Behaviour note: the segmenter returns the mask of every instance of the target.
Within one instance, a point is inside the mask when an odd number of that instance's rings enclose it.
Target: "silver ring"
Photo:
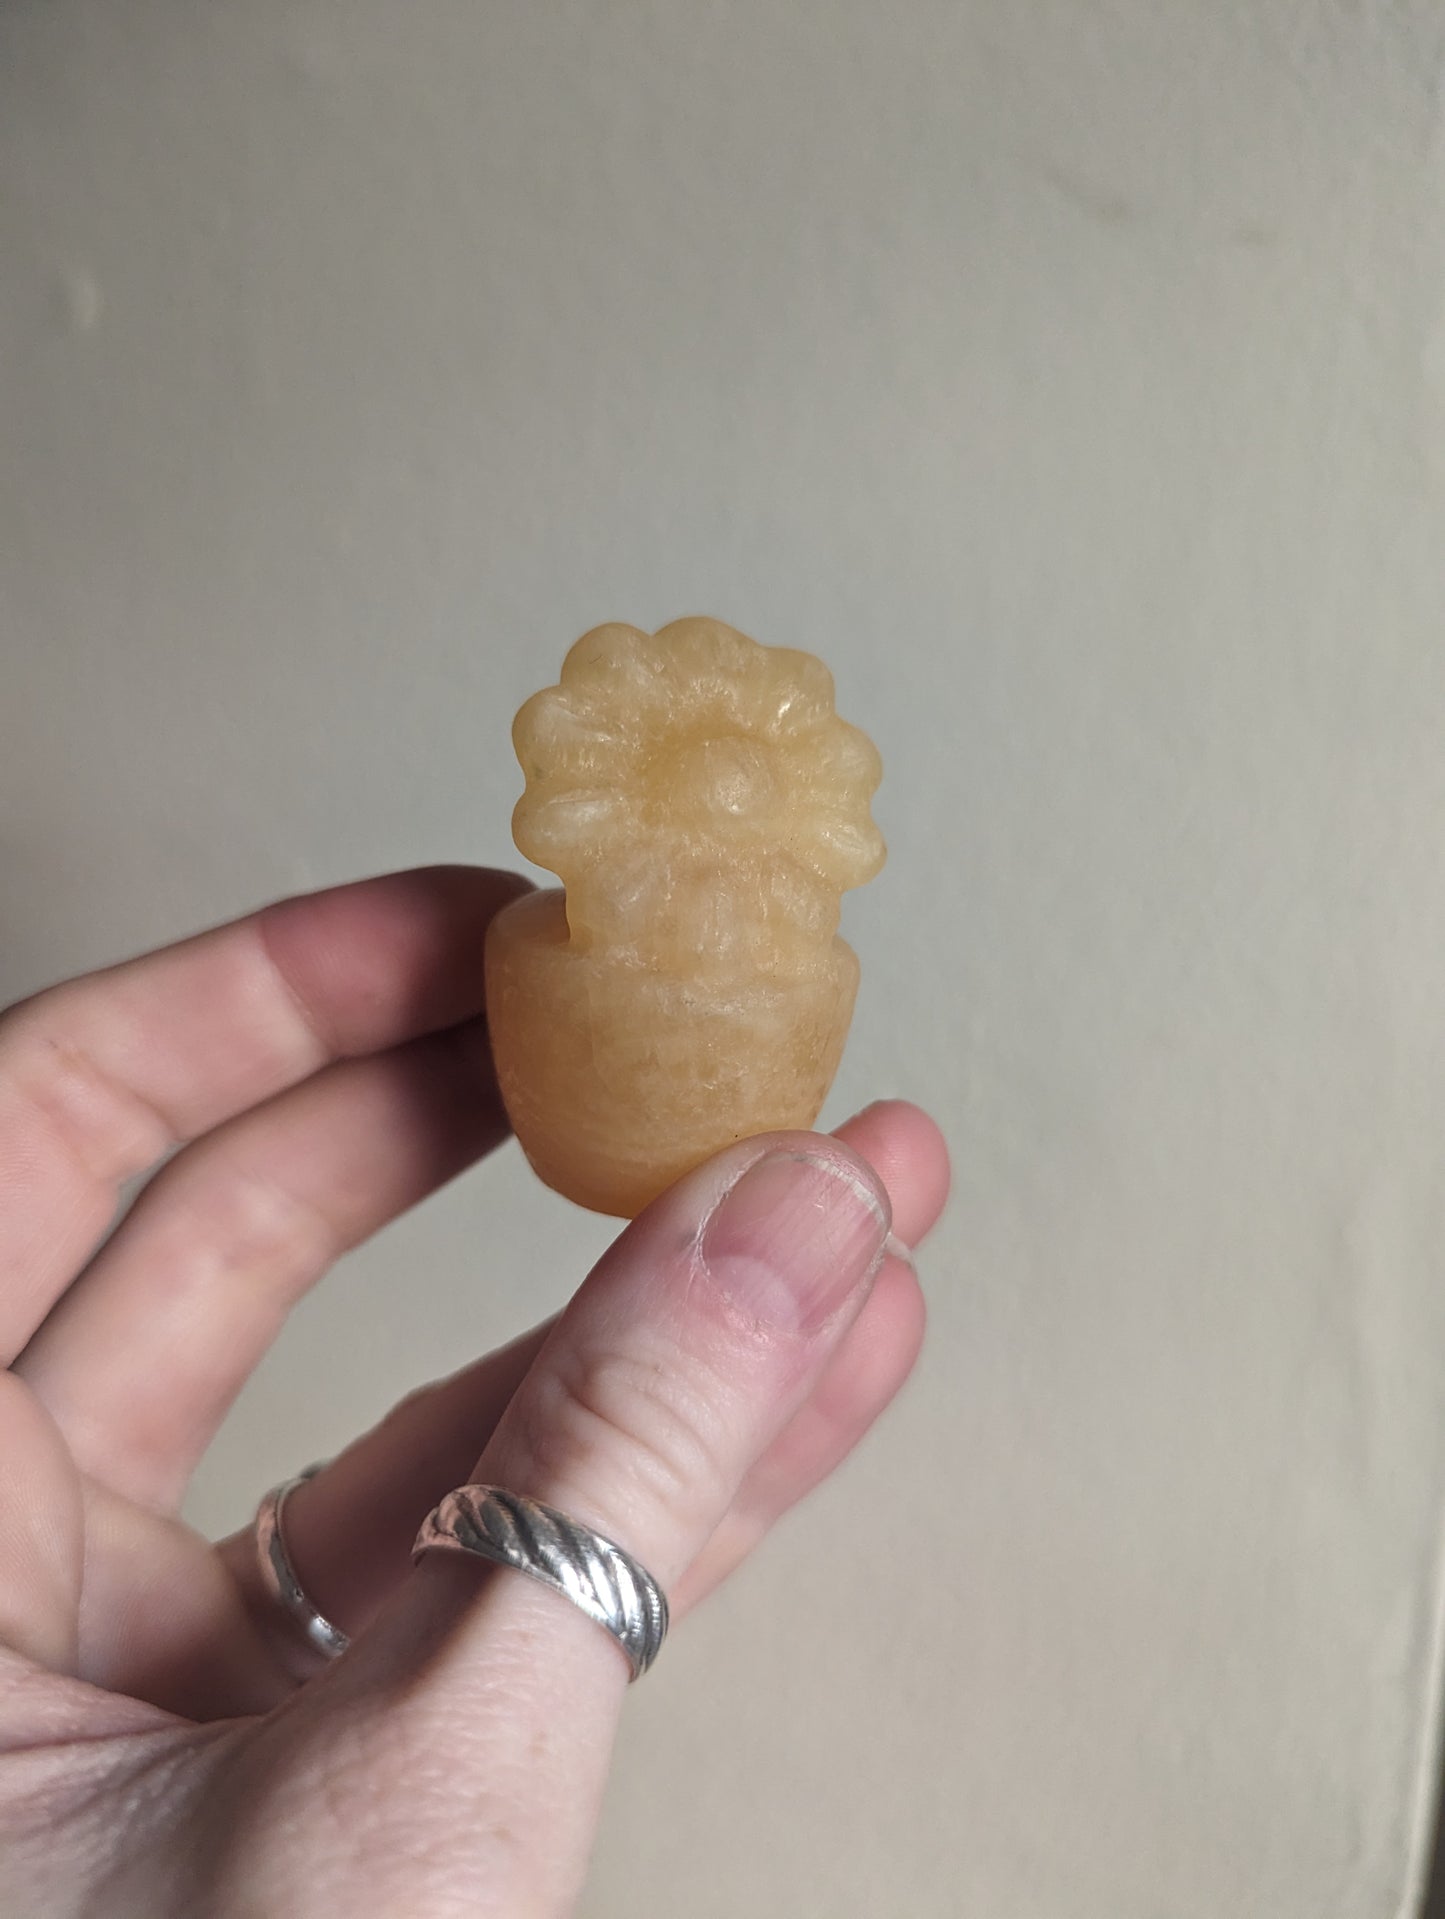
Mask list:
[[[570,1600],[618,1641],[628,1660],[633,1681],[649,1668],[661,1647],[668,1627],[668,1603],[659,1585],[638,1561],[611,1541],[554,1509],[496,1486],[466,1485],[448,1494],[423,1523],[413,1548],[413,1559],[433,1549],[462,1553],[521,1571]]]
[[[334,1659],[349,1648],[350,1638],[316,1608],[299,1582],[285,1545],[282,1523],[286,1501],[294,1490],[322,1469],[318,1462],[268,1492],[259,1505],[254,1523],[258,1565],[262,1583],[269,1597],[299,1626],[308,1644],[327,1659]]]

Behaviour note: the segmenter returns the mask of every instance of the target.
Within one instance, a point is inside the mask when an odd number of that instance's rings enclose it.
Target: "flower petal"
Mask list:
[[[851,809],[817,806],[800,813],[789,837],[794,856],[832,886],[844,891],[861,885],[874,877],[886,861],[886,849],[881,833],[865,809]]]
[[[709,680],[718,675],[743,684],[761,675],[770,651],[723,622],[695,615],[671,623],[658,630],[655,639],[665,650],[668,670],[677,680]]]
[[[883,769],[880,754],[869,737],[859,729],[840,719],[835,719],[799,743],[799,755],[807,754],[813,778],[843,800],[861,801],[871,797],[881,782]]]
[[[769,668],[764,687],[758,691],[756,707],[756,725],[771,739],[790,738],[823,726],[835,718],[835,695],[833,677],[825,665],[813,655],[791,649],[773,648],[765,649]]]
[[[675,702],[674,690],[667,671],[666,651],[653,635],[620,623],[611,623],[592,629],[574,644],[563,663],[560,685],[577,700],[579,707],[614,724],[619,734],[651,733],[666,722]]]
[[[529,859],[566,879],[570,869],[604,855],[610,843],[625,833],[633,812],[631,798],[617,789],[589,788],[547,783],[530,786],[513,811],[513,833],[518,849]]]
[[[514,722],[512,738],[517,757],[528,781],[568,779],[586,785],[626,781],[630,771],[631,745],[610,715],[565,686],[554,686],[537,693],[522,706]]]

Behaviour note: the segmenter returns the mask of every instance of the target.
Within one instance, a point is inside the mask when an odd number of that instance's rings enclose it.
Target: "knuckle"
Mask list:
[[[160,1109],[101,1065],[77,1029],[85,1024],[76,983],[51,988],[0,1014],[0,1092],[8,1092],[37,1127],[56,1143],[83,1176],[104,1182],[135,1177],[158,1162],[175,1139],[174,1127]]]
[[[243,1272],[262,1289],[272,1280],[287,1303],[299,1286],[325,1269],[344,1248],[334,1228],[318,1207],[261,1172],[208,1155],[190,1167],[178,1159],[174,1171],[161,1174],[145,1203],[148,1214],[165,1202],[165,1216],[191,1248],[198,1242],[210,1249],[215,1266],[225,1272]]]
[[[581,1351],[559,1350],[537,1381],[537,1391],[529,1400],[524,1443],[542,1484],[568,1486],[595,1479],[598,1468],[623,1475],[629,1505],[634,1495],[667,1512],[686,1511],[700,1500],[711,1500],[738,1475],[730,1470],[728,1436],[721,1409],[727,1402],[714,1381],[702,1381],[658,1354],[610,1350]]]

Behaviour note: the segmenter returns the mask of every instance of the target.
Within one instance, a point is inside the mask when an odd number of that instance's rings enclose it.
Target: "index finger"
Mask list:
[[[528,885],[518,876],[486,869],[445,866],[389,875],[286,900],[167,948],[45,991],[0,1015],[0,1364],[8,1364],[79,1268],[114,1215],[119,1185],[155,1163],[169,1150],[339,1059],[368,1053],[466,1019],[483,1005],[483,939],[492,915]]]

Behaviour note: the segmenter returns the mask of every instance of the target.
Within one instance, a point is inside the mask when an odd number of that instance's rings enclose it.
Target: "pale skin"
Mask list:
[[[167,949],[43,993],[0,1016],[0,1714],[0,1912],[63,1915],[565,1915],[580,1889],[628,1677],[621,1651],[580,1611],[522,1576],[409,1550],[419,1519],[453,1485],[487,1480],[561,1507],[640,1557],[671,1595],[674,1628],[859,1441],[905,1380],[923,1337],[923,1298],[898,1242],[916,1246],[938,1217],[948,1184],[946,1152],[932,1121],[902,1101],[873,1105],[837,1133],[745,1141],[686,1178],[623,1232],[558,1319],[409,1397],[289,1502],[291,1558],[317,1605],[355,1638],[351,1651],[322,1671],[257,1591],[247,1534],[213,1545],[176,1517],[190,1475],[235,1395],[299,1299],[335,1258],[503,1141],[508,1130],[490,1078],[478,960],[487,919],[523,882],[483,870],[438,867],[294,899]],[[120,1185],[166,1161],[109,1239]],[[424,1310],[425,1280],[410,1277],[395,1310]]]

